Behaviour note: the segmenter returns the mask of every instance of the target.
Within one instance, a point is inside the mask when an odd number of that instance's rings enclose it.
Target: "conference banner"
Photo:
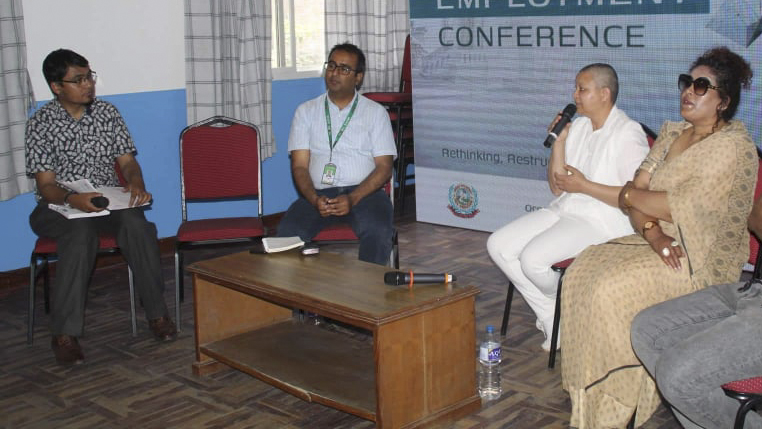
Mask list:
[[[665,120],[680,121],[678,75],[689,71],[690,65],[703,51],[715,46],[726,46],[745,58],[756,72],[750,90],[744,90],[736,118],[744,122],[758,145],[762,140],[762,0],[410,0],[417,220],[490,232],[524,214],[546,206],[553,197],[545,181],[550,150],[543,146],[549,124],[560,110],[573,101],[575,74],[584,65],[597,62],[609,63],[617,70],[621,84],[617,105],[632,118],[658,132]]]

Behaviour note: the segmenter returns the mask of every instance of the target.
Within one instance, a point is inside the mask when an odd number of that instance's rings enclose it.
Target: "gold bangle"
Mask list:
[[[632,208],[632,204],[630,202],[629,197],[629,193],[631,189],[631,188],[626,190],[623,196],[624,205],[626,209]]]

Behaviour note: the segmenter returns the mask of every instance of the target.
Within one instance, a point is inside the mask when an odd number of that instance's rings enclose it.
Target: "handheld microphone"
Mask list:
[[[410,289],[413,284],[433,284],[450,283],[456,281],[457,279],[455,275],[446,273],[437,274],[406,272],[408,273],[397,271],[385,272],[384,279],[385,284],[389,285],[398,286],[407,284]]]
[[[552,144],[558,137],[558,136],[576,113],[577,109],[575,104],[569,103],[563,110],[561,114],[561,118],[559,120],[549,133],[543,144],[546,148],[550,148]]]
[[[109,204],[109,199],[103,196],[97,196],[92,198],[91,197],[91,201],[92,205],[98,208],[107,208]]]

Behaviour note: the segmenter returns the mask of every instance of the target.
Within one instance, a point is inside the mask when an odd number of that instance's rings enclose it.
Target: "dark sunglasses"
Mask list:
[[[694,93],[699,96],[704,96],[709,88],[720,91],[720,87],[712,85],[707,77],[700,77],[694,80],[691,75],[685,74],[679,74],[678,85],[681,93],[690,87],[693,86]]]

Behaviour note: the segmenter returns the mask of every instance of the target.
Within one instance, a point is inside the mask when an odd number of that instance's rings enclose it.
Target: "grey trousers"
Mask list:
[[[148,320],[168,315],[168,311],[163,298],[163,284],[156,228],[154,224],[147,221],[141,208],[136,208],[112,211],[110,215],[90,218],[68,219],[48,208],[46,204],[38,204],[30,216],[30,226],[38,236],[53,238],[57,241],[58,259],[55,278],[51,293],[51,319],[50,328],[53,335],[81,336],[84,329],[85,304],[88,286],[98,250],[98,232],[110,232],[115,234],[120,249],[132,270],[136,291],[141,300]]]
[[[633,321],[631,335],[633,349],[649,373],[653,376],[662,395],[670,405],[680,423],[687,428],[732,428],[739,402],[725,395],[720,386],[731,381],[762,375],[762,284],[754,284],[746,291],[738,291],[743,283],[714,286],[655,305],[640,312]],[[762,418],[755,412],[746,416],[746,428],[762,428]]]

